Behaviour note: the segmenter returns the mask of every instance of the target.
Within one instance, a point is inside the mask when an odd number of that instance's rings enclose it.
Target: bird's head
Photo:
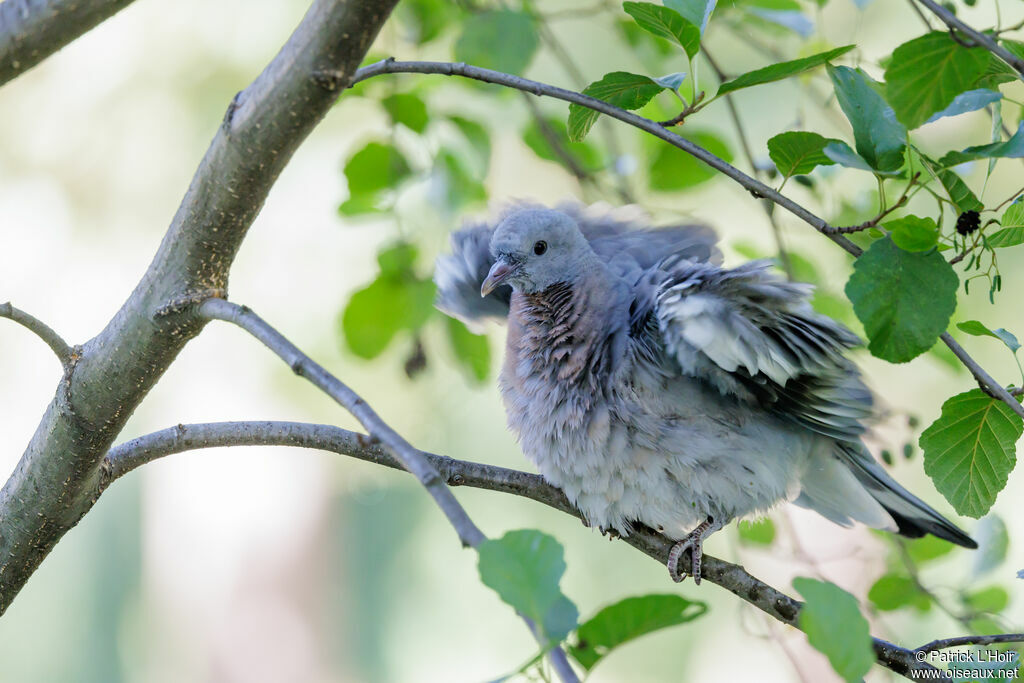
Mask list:
[[[574,220],[563,212],[547,209],[520,209],[506,216],[496,228],[490,242],[490,251],[495,261],[481,287],[481,296],[485,296],[502,284],[510,285],[514,290],[525,293],[539,292],[556,283],[574,281],[593,260],[594,253]]]

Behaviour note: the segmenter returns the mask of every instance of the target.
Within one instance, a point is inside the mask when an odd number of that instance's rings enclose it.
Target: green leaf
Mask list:
[[[956,206],[959,212],[970,211],[981,211],[984,207],[981,202],[957,173],[949,169],[937,169],[936,174],[940,182],[946,190],[951,200]]]
[[[690,23],[699,28],[701,34],[705,32],[710,17],[716,6],[716,0],[664,0],[664,5],[676,11]]]
[[[599,80],[587,86],[582,93],[628,110],[639,109],[665,88],[648,77],[619,71],[606,74]],[[576,104],[570,104],[567,128],[570,139],[576,142],[583,141],[599,116],[598,112]]]
[[[455,356],[478,382],[486,379],[490,369],[490,350],[486,335],[478,335],[470,332],[462,322],[450,317],[446,317],[450,342]]]
[[[566,123],[560,119],[544,117],[543,121],[549,135],[553,135],[570,155],[580,163],[584,170],[592,170],[603,166],[603,159],[600,150],[594,146],[585,142],[574,142],[569,140]],[[555,151],[545,132],[541,129],[541,125],[536,119],[532,119],[523,135],[523,140],[537,156],[545,160],[563,163],[562,159]]]
[[[1000,491],[1005,487],[1009,473],[1015,465],[1015,444],[1024,429],[1021,417],[1002,401],[990,397],[979,388],[951,397],[943,404],[941,416],[922,433],[919,442],[924,454],[924,469],[932,479],[936,487],[960,514],[978,518],[988,512]]]
[[[873,584],[868,593],[868,598],[880,611],[892,611],[908,606],[914,606],[922,611],[930,608],[931,604],[930,598],[920,590],[911,578],[897,574],[886,574],[880,578]]]
[[[868,162],[850,148],[847,143],[840,141],[829,141],[823,149],[823,154],[832,161],[844,167],[872,172],[876,172]]]
[[[487,197],[486,190],[480,181],[469,173],[465,168],[459,158],[449,152],[442,152],[435,161],[434,176],[441,188],[441,195],[448,209],[457,209],[468,203],[485,201]]]
[[[913,215],[909,215],[885,223],[883,227],[890,231],[893,242],[903,250],[913,252],[926,251],[936,246],[939,233],[938,227],[932,218],[921,218]]]
[[[371,211],[383,192],[394,190],[402,180],[410,176],[412,172],[404,156],[393,145],[377,142],[370,142],[351,157],[344,167],[344,171],[348,184],[350,199],[342,208],[343,213],[357,213],[350,209],[364,206]],[[349,205],[349,211],[344,206]]]
[[[382,273],[387,276],[400,278],[412,275],[412,269],[417,253],[416,246],[407,242],[399,242],[380,251],[377,256],[377,261]]]
[[[765,518],[755,522],[745,521],[741,521],[738,526],[739,536],[741,542],[753,545],[770,545],[773,541],[775,537],[775,529],[774,525],[770,519]]]
[[[720,85],[716,97],[731,92],[744,88],[788,78],[821,66],[853,49],[856,45],[848,45],[804,58],[778,63],[743,74]]]
[[[931,535],[927,535],[920,538],[911,540],[906,542],[907,551],[912,561],[918,564],[924,563],[943,556],[954,550],[954,545],[948,541]]]
[[[569,652],[588,672],[614,648],[653,631],[689,622],[703,615],[708,609],[706,603],[691,601],[674,594],[659,595],[659,594],[627,598],[604,608],[578,628],[573,644],[569,648]]]
[[[417,44],[422,44],[433,40],[448,26],[455,23],[458,16],[461,12],[459,6],[449,0],[405,0],[396,8],[396,13],[405,27],[411,30],[412,34],[409,38]]]
[[[988,336],[1001,340],[1013,353],[1022,347],[1015,335],[1002,328],[992,330],[977,320],[970,320],[957,324],[957,327],[962,331],[973,336]]]
[[[1000,248],[1014,246],[1024,243],[1024,204],[1019,200],[1011,204],[1006,210],[1000,219],[1001,229],[986,238],[989,247]]]
[[[679,45],[691,59],[696,56],[700,48],[701,30],[673,9],[645,2],[623,2],[623,10],[630,15],[638,25],[650,33],[673,41]]]
[[[359,357],[369,359],[376,357],[386,348],[396,333],[404,329],[415,330],[421,327],[431,315],[435,289],[431,281],[406,278],[398,278],[383,273],[366,287],[353,294],[344,310],[341,321],[343,335],[350,350]]]
[[[538,48],[539,40],[533,21],[527,13],[504,10],[483,11],[473,15],[464,22],[462,32],[455,44],[455,60],[481,67],[518,75],[525,71]]]
[[[421,133],[425,130],[428,120],[426,105],[420,97],[409,93],[397,93],[389,96],[382,100],[382,104],[394,123],[402,124],[417,133]]]
[[[1024,157],[1024,122],[1022,122],[1015,133],[1009,140],[982,145],[969,147],[959,152],[955,151],[947,153],[938,162],[943,166],[948,167],[955,166],[968,161],[986,158],[1019,158]]]
[[[834,164],[833,160],[826,156],[823,151],[824,147],[831,142],[839,142],[812,132],[793,131],[777,135],[768,140],[767,145],[770,157],[783,177],[788,178],[794,175],[804,175],[811,172],[817,166]]]
[[[716,177],[717,173],[709,167],[689,154],[673,146],[660,144],[649,169],[651,189],[662,191],[672,191],[686,189]],[[684,137],[728,162],[732,161],[733,157],[731,152],[724,141],[716,135],[709,132],[697,131],[688,131]]]
[[[956,116],[981,109],[1001,99],[1003,95],[997,91],[982,88],[963,92],[957,95],[949,106],[931,116],[925,123],[930,123],[942,118]]]
[[[477,122],[458,116],[448,116],[449,120],[460,132],[480,159],[482,167],[486,169],[489,164],[491,149],[490,136],[486,128]]]
[[[974,531],[974,537],[980,547],[974,554],[972,571],[975,577],[981,576],[1000,566],[1006,560],[1009,542],[1007,527],[1000,517],[994,514],[987,516],[982,520]]]
[[[990,586],[983,589],[969,593],[964,596],[964,601],[967,606],[976,611],[994,613],[998,613],[1005,609],[1009,603],[1009,594],[1005,589],[999,586]]]
[[[860,613],[856,598],[834,584],[805,577],[798,577],[793,580],[794,586],[806,600],[799,614],[799,624],[813,647],[827,656],[834,670],[847,681],[858,681],[871,667],[875,660],[868,622]]]
[[[511,530],[500,538],[486,540],[478,548],[478,567],[482,583],[496,591],[503,601],[521,614],[533,620],[549,640],[555,642],[562,640],[576,626],[578,613],[575,606],[561,591],[559,584],[566,567],[562,547],[554,538],[538,530]]]
[[[932,32],[896,47],[885,73],[885,94],[899,121],[911,130],[925,123],[934,114],[941,111],[951,104],[957,96],[973,87],[978,79],[986,70],[991,55],[984,48],[965,48],[954,41],[948,32]]]
[[[857,153],[874,169],[880,171],[897,171],[903,164],[903,156],[906,140],[906,130],[896,118],[895,113],[879,93],[880,84],[876,83],[861,70],[842,66],[836,67],[829,65],[827,69],[835,90],[839,104],[853,129]]]
[[[906,362],[931,348],[940,334],[944,332],[955,309],[958,279],[952,268],[937,251],[921,252],[908,252],[897,247],[891,239],[879,239],[872,243],[866,252],[858,258],[845,290],[869,339],[869,350],[876,356],[894,363]]]
[[[687,74],[683,72],[675,72],[656,78],[652,79],[656,83],[667,89],[678,92],[679,88],[686,79]]]

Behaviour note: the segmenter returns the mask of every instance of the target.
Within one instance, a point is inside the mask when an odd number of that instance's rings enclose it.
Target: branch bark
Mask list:
[[[134,0],[8,0],[0,3],[0,85],[18,76],[130,4]]]
[[[314,448],[352,457],[394,469],[404,470],[402,463],[368,436],[328,425],[290,422],[231,422],[179,425],[128,441],[110,450],[103,462],[104,477],[98,485],[96,496],[115,480],[142,465],[162,457],[195,449],[236,446],[275,445]],[[581,519],[581,515],[560,490],[548,483],[539,475],[417,451],[417,455],[432,466],[448,486],[467,486],[525,497]],[[798,617],[801,603],[748,573],[743,567],[705,554],[703,559],[702,578],[718,585],[782,623],[798,628]],[[909,678],[910,672],[933,667],[915,661],[915,651],[875,638],[873,645],[879,664]],[[666,562],[673,541],[653,530],[641,527],[623,541],[662,564]]]
[[[59,539],[91,508],[100,474],[99,463],[130,415],[184,346],[204,325],[190,306],[227,287],[229,269],[248,228],[259,211],[271,186],[297,147],[331,107],[352,76],[397,0],[315,0],[292,36],[256,80],[234,98],[148,270],[120,310],[100,334],[82,346],[80,356],[68,369],[15,471],[0,492],[0,613],[4,612],[22,586]],[[330,79],[317,75],[330,70]]]
[[[405,73],[436,74],[463,77],[504,86],[541,96],[546,96],[577,104],[617,119],[651,134],[686,152],[735,181],[750,192],[756,198],[769,200],[782,207],[830,239],[853,256],[860,256],[862,249],[838,233],[837,229],[807,209],[770,187],[747,175],[705,149],[666,129],[658,123],[594,98],[547,84],[491,70],[460,63],[436,62],[400,62],[390,58],[359,69],[352,84],[382,74]],[[1016,401],[1006,389],[992,378],[947,332],[939,337],[972,373],[982,388],[994,397],[1001,400],[1020,416],[1024,418],[1024,405]]]
[[[49,346],[63,366],[67,367],[70,362],[73,351],[60,335],[47,325],[38,319],[22,310],[16,308],[8,302],[0,305],[0,317],[7,318],[21,325],[35,334]]]

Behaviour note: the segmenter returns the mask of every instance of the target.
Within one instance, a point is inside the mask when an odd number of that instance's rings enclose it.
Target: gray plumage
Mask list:
[[[898,484],[875,462],[859,439],[872,409],[871,395],[844,352],[861,342],[847,329],[810,309],[808,285],[787,282],[773,275],[768,262],[754,262],[732,269],[721,268],[713,232],[697,226],[647,227],[634,217],[567,206],[558,210],[519,206],[504,215],[497,226],[475,225],[452,235],[452,252],[437,263],[438,307],[471,324],[489,318],[508,318],[507,347],[500,385],[510,424],[523,449],[547,480],[563,489],[593,525],[627,534],[636,521],[681,539],[710,516],[719,525],[733,519],[759,516],[783,500],[807,507],[846,527],[856,522],[916,537],[928,532],[966,547],[976,547],[969,537]]]

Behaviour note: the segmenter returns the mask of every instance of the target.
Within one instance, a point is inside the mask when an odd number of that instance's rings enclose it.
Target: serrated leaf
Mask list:
[[[1018,200],[1009,206],[1000,219],[1002,228],[986,238],[988,245],[994,248],[1002,248],[1019,245],[1024,242],[1024,203]]]
[[[1022,347],[1016,336],[1003,328],[992,330],[977,320],[971,320],[956,324],[961,331],[974,336],[987,336],[995,338],[1003,342],[1011,351],[1015,352]]]
[[[487,379],[490,368],[490,349],[486,335],[473,334],[462,322],[454,318],[446,317],[449,339],[455,356],[477,382]]]
[[[827,656],[835,672],[846,681],[859,681],[875,662],[868,622],[860,613],[856,598],[834,584],[805,577],[798,577],[793,580],[793,585],[806,600],[798,616],[800,628],[807,634],[808,640],[813,647]]]
[[[898,574],[886,574],[878,579],[872,586],[868,593],[868,598],[876,608],[882,611],[892,611],[908,606],[913,606],[921,610],[927,610],[931,604],[930,598],[922,592],[910,577]]]
[[[705,31],[711,15],[715,8],[717,0],[664,0],[664,5],[676,11],[688,21],[699,29],[702,35]]]
[[[662,191],[675,191],[689,188],[716,177],[717,173],[708,166],[691,155],[673,146],[663,144],[658,147],[649,169],[651,189]],[[713,133],[700,131],[686,131],[684,137],[728,162],[733,158],[731,151],[723,140]]]
[[[824,149],[830,142],[839,142],[812,132],[793,131],[779,134],[769,139],[767,145],[770,157],[781,175],[787,178],[796,175],[804,175],[811,172],[814,168],[820,165],[830,165],[835,162],[824,154]]]
[[[741,89],[788,78],[821,66],[853,49],[856,45],[848,45],[807,57],[775,64],[743,74],[720,85],[717,96]]]
[[[668,7],[645,2],[623,2],[623,10],[631,16],[640,27],[654,35],[672,40],[682,48],[691,60],[699,52],[701,35],[701,29],[686,19],[677,11]]]
[[[914,129],[926,122],[932,115],[948,107],[958,95],[971,88],[987,68],[991,53],[982,48],[966,48],[954,41],[948,32],[932,32],[896,47],[885,73],[886,83],[885,87],[886,99],[895,111],[898,120],[909,129]]]
[[[978,518],[988,512],[1000,491],[1005,487],[1009,473],[1015,465],[1015,444],[1024,429],[1021,418],[1006,404],[985,394],[981,389],[975,389],[950,398],[943,404],[941,416],[922,433],[919,442],[924,452],[924,468],[938,489],[960,514]]]
[[[626,72],[619,71],[606,74],[599,80],[592,83],[585,88],[582,93],[627,110],[639,109],[665,88],[648,77]],[[575,104],[570,104],[567,126],[569,137],[572,141],[579,142],[583,140],[597,120],[599,113],[588,108]]]
[[[576,625],[577,609],[561,591],[559,584],[566,567],[562,547],[554,538],[539,531],[527,529],[510,531],[500,538],[485,540],[478,548],[478,568],[482,582],[496,591],[504,602],[534,621],[550,641],[561,641]]]
[[[975,577],[979,577],[1000,566],[1006,559],[1009,543],[1009,537],[1007,527],[1000,517],[994,514],[987,516],[982,520],[974,531],[974,537],[978,544],[978,550],[974,553],[972,572]]]
[[[1022,122],[1012,137],[1005,141],[991,143],[983,145],[969,147],[961,151],[949,152],[938,161],[942,166],[949,167],[970,161],[988,158],[1019,158],[1024,157],[1024,122]]]
[[[517,75],[522,74],[530,63],[539,45],[539,38],[532,19],[527,13],[503,9],[481,12],[473,15],[463,23],[462,33],[455,43],[455,60],[477,66]]]
[[[657,594],[627,598],[604,608],[578,628],[573,644],[569,648],[569,652],[588,672],[604,657],[615,648],[648,633],[691,621],[703,615],[708,609],[706,603],[688,600],[680,596],[671,594],[661,595]]]
[[[348,347],[355,355],[370,360],[383,352],[395,335],[402,330],[415,330],[422,326],[431,315],[435,289],[431,281],[408,278],[397,278],[383,273],[367,287],[355,292],[351,297],[341,317],[341,328]]]
[[[770,519],[766,518],[754,522],[742,521],[738,524],[739,537],[742,543],[756,545],[770,545],[773,541],[775,537],[775,529],[774,525]]]
[[[956,116],[981,109],[992,103],[1001,99],[1002,95],[997,91],[982,88],[963,92],[957,95],[948,107],[930,116],[925,123],[931,123],[942,118]]]
[[[845,290],[869,339],[869,350],[876,356],[894,363],[906,362],[931,348],[941,333],[945,331],[956,305],[956,293],[959,281],[951,266],[937,251],[921,252],[908,252],[898,248],[889,238],[875,240],[857,260]]]
[[[882,226],[890,231],[892,240],[897,246],[906,251],[915,252],[928,250],[936,246],[939,233],[938,227],[932,218],[922,218],[911,215],[885,222]]]
[[[903,164],[903,158],[906,141],[906,129],[897,119],[894,111],[879,93],[880,84],[876,83],[861,70],[847,67],[835,67],[827,66],[840,106],[853,129],[857,154],[865,160],[871,168],[880,171],[897,171]]]
[[[397,93],[384,98],[381,102],[393,122],[402,124],[417,133],[421,133],[425,130],[428,120],[426,105],[420,97],[410,93]]]

